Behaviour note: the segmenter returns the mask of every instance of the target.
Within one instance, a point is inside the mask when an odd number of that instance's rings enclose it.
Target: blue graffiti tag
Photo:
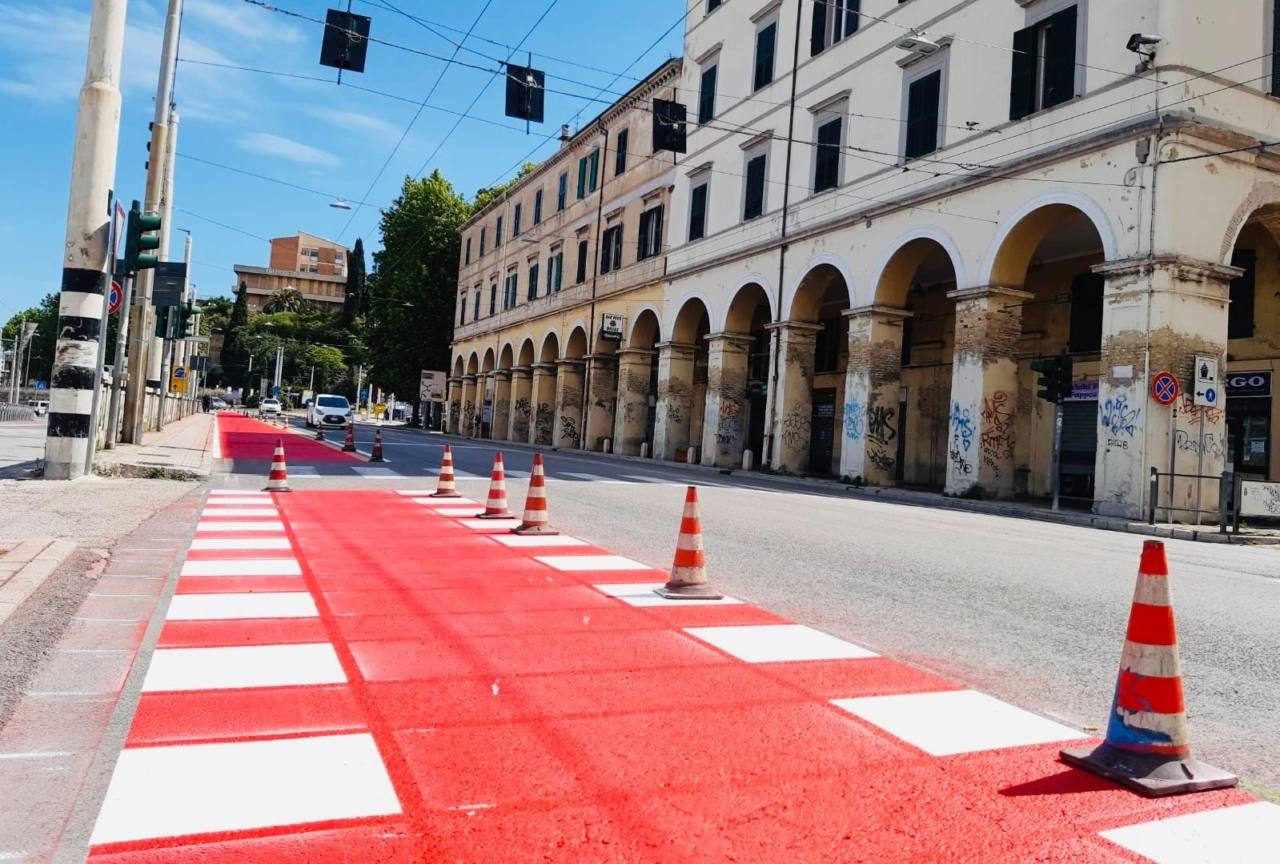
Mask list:
[[[1127,396],[1122,393],[1105,401],[1100,407],[1100,422],[1102,427],[1110,432],[1112,436],[1126,436],[1132,438],[1136,431],[1136,422],[1141,410],[1137,407],[1130,407],[1127,402]]]
[[[858,441],[863,439],[865,426],[866,412],[865,404],[857,400],[852,399],[844,406],[844,425],[846,436],[849,440]]]
[[[970,409],[961,407],[958,402],[953,402],[950,418],[952,447],[960,446],[966,454],[971,450],[974,431]]]

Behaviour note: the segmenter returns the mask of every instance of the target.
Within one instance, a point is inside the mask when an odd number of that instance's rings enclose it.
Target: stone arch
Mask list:
[[[898,296],[903,279],[910,281],[929,255],[936,249],[949,259],[954,278],[953,283],[958,286],[967,285],[963,258],[958,247],[948,233],[934,226],[923,226],[908,231],[898,237],[878,263],[874,272],[875,280],[871,285],[871,296],[860,301],[858,305],[886,305],[900,307],[905,306],[905,294]]]
[[[478,374],[479,370],[479,355],[473,350],[470,355],[467,364],[465,374],[472,375]]]
[[[773,285],[764,275],[757,272],[741,278],[729,295],[732,299],[725,309],[725,315],[712,325],[714,330],[735,332],[731,322],[735,315],[734,306],[743,293],[744,289],[757,288],[762,292],[767,308],[770,320],[777,320]]]
[[[712,312],[714,305],[705,294],[699,291],[692,291],[685,294],[677,303],[668,305],[668,319],[665,323],[663,330],[671,341],[682,341],[678,331],[678,321],[690,308],[690,304],[696,301],[705,313],[709,322],[719,319]]]
[[[821,303],[822,290],[814,297],[816,280],[831,280],[838,276],[842,283],[850,305],[853,299],[855,282],[851,270],[843,259],[830,253],[821,253],[811,257],[799,271],[801,275],[793,283],[784,300],[783,308],[791,320],[817,320],[809,317],[796,317],[797,310],[807,311]]]
[[[503,345],[499,355],[498,368],[502,370],[509,370],[513,367],[514,351],[511,341],[506,341]]]
[[[704,298],[692,293],[680,305],[670,328],[672,342],[690,345],[696,344],[701,334],[709,331],[710,309]]]
[[[748,281],[743,283],[736,289],[726,310],[726,314],[720,330],[733,333],[749,333],[759,307],[763,302],[770,320],[774,318],[773,302],[765,283],[758,281]]]
[[[989,248],[978,276],[977,286],[1000,285],[1008,288],[1023,285],[1027,268],[1041,243],[1057,226],[1079,214],[1090,222],[1101,244],[1104,260],[1115,260],[1118,248],[1115,233],[1107,214],[1092,198],[1078,192],[1052,192],[1031,200],[1012,215],[1001,227]]]
[[[652,349],[658,342],[662,341],[662,330],[659,313],[654,306],[646,305],[633,318],[627,340],[627,348]]]
[[[1249,194],[1236,210],[1228,224],[1223,240],[1219,258],[1220,263],[1229,265],[1241,233],[1250,222],[1260,222],[1280,243],[1280,199],[1280,184],[1269,181],[1255,183]]]
[[[544,335],[538,357],[539,362],[556,362],[560,357],[560,353],[559,338],[553,329]]]
[[[582,324],[577,324],[573,328],[565,346],[564,355],[565,359],[581,360],[588,351],[588,343],[586,329]]]
[[[535,362],[536,358],[534,343],[532,337],[525,337],[521,345],[518,355],[518,365],[522,367],[529,367]]]
[[[481,367],[481,372],[486,373],[492,372],[495,367],[495,353],[493,348],[490,347],[485,350]]]
[[[464,361],[462,355],[457,355],[453,367],[453,373],[452,377],[457,378],[461,378],[465,373]]]

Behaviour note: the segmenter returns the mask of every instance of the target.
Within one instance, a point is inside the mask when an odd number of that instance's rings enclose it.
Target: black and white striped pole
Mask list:
[[[116,165],[121,99],[119,87],[127,0],[93,0],[85,80],[79,96],[55,354],[52,373],[45,455],[45,479],[73,479],[85,471],[94,389],[98,386],[97,361],[103,308],[109,283],[109,238],[111,187]]]

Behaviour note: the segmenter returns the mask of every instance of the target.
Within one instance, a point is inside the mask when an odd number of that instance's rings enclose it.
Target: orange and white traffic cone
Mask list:
[[[264,491],[275,492],[289,492],[285,454],[282,440],[278,438],[271,464],[268,481]]]
[[[696,486],[689,486],[687,492],[674,560],[669,580],[665,585],[655,590],[657,594],[667,599],[692,600],[719,600],[724,596],[712,587],[707,577],[702,539]]]
[[[350,420],[347,428],[345,440],[342,448],[342,452],[355,452],[356,449],[354,439],[354,422]]]
[[[535,453],[523,517],[522,524],[512,529],[512,533],[520,535],[558,535],[558,531],[549,525],[545,475],[542,454]]]
[[[323,427],[321,424],[317,424],[315,438],[316,441],[325,441]]]
[[[1162,796],[1236,786],[1237,777],[1191,758],[1174,614],[1171,604],[1165,548],[1161,541],[1149,540],[1144,545],[1105,741],[1096,748],[1065,749],[1059,754],[1066,763],[1100,775],[1148,796]]]
[[[513,518],[508,509],[503,460],[503,455],[499,452],[495,456],[491,477],[491,483],[485,510],[477,517],[483,519]]]
[[[441,468],[438,480],[436,492],[429,496],[435,498],[456,498],[461,497],[456,488],[450,444],[445,444]]]
[[[380,429],[376,429],[370,458],[369,462],[384,462],[381,434]]]

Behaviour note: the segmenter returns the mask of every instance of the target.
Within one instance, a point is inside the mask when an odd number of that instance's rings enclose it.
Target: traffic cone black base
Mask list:
[[[1154,754],[1139,754],[1118,749],[1104,743],[1091,750],[1087,748],[1065,749],[1060,752],[1060,757],[1066,764],[1092,772],[1149,797],[1158,797],[1232,787],[1238,785],[1238,778],[1230,773],[1191,758],[1180,759]]]
[[[381,434],[380,429],[375,431],[375,436],[371,451],[370,462],[384,462]]]
[[[724,595],[705,583],[700,584],[668,583],[662,587],[655,589],[655,593],[666,599],[679,600],[721,600]]]
[[[558,530],[553,528],[548,525],[536,525],[532,526],[520,526],[512,529],[513,534],[524,536],[552,536],[561,534]]]

